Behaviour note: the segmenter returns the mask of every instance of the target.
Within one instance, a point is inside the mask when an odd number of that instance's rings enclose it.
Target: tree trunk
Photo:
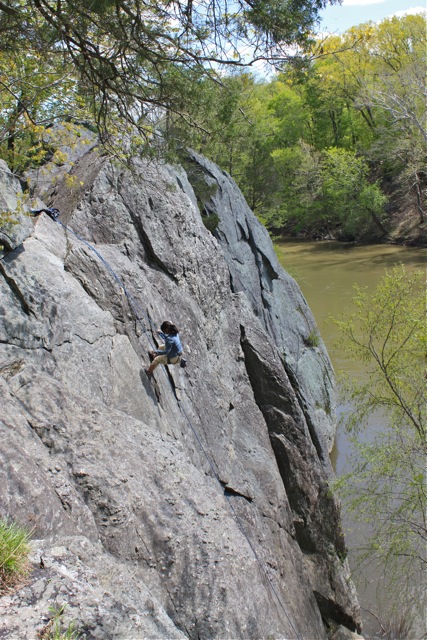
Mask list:
[[[384,236],[388,235],[388,232],[384,226],[381,221],[376,214],[372,211],[370,211],[372,218],[374,222],[379,228],[382,232]]]
[[[416,181],[415,185],[416,191],[417,206],[418,212],[420,216],[420,224],[424,224],[426,221],[426,212],[423,207],[424,202],[423,201],[422,178],[420,179],[419,171],[416,174]]]

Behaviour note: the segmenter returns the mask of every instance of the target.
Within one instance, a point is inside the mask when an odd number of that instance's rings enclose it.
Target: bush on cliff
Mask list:
[[[30,535],[28,531],[16,524],[0,518],[0,595],[16,585],[27,572],[28,562],[28,555],[30,548],[28,543]]]

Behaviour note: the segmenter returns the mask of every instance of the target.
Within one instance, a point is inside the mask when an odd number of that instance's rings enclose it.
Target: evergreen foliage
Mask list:
[[[216,214],[211,214],[206,216],[204,215],[202,216],[202,220],[205,227],[213,234],[218,226],[220,219],[218,215]]]
[[[286,46],[303,46],[308,42],[319,11],[329,0],[262,1],[238,0],[231,8],[225,0],[176,1],[162,0],[94,0],[51,2],[44,0],[2,0],[0,17],[0,96],[0,148],[2,155],[14,169],[21,170],[28,161],[42,161],[49,151],[44,132],[55,122],[84,121],[96,126],[100,138],[107,146],[117,133],[128,139],[127,145],[163,146],[171,114],[193,126],[199,125],[191,104],[197,84],[207,77],[215,77],[222,67],[246,66],[261,58],[278,64],[288,57]]]
[[[189,145],[205,154],[235,177],[249,204],[273,233],[294,231],[317,237],[333,236],[348,239],[360,238],[373,223],[386,236],[388,220],[385,204],[390,182],[399,194],[413,197],[420,225],[426,221],[427,145],[425,94],[425,16],[415,15],[359,25],[340,35],[314,39],[312,29],[325,0],[253,1],[239,0],[231,13],[224,0],[170,3],[145,0],[107,0],[49,3],[45,0],[5,0],[0,18],[0,156],[19,174],[28,166],[66,161],[66,152],[79,136],[78,122],[94,129],[110,152],[121,158],[143,151],[175,158]],[[257,81],[244,65],[267,59],[279,72],[270,80]],[[285,46],[291,44],[300,48],[291,63]]]

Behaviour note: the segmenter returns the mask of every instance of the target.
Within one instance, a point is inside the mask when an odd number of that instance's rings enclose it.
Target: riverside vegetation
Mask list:
[[[426,585],[424,537],[427,529],[423,509],[425,502],[425,453],[426,400],[424,387],[425,311],[425,253],[423,249],[386,245],[350,245],[346,243],[293,241],[289,239],[278,246],[279,258],[286,269],[291,266],[318,321],[336,372],[346,371],[345,382],[338,413],[343,418],[332,456],[333,464],[339,479],[337,487],[343,501],[344,527],[350,552],[350,561],[362,610],[364,637],[394,638],[399,640],[421,638],[426,633],[423,594]],[[413,415],[419,431],[404,419],[397,419],[397,402],[404,403]],[[399,447],[399,440],[413,443],[413,453],[407,445]],[[353,288],[355,279],[359,285],[357,291]],[[384,375],[380,365],[389,369]],[[331,316],[341,320],[331,323]]]
[[[184,141],[188,135],[192,145],[199,148],[234,177],[251,207],[273,233],[293,232],[315,237],[335,237],[348,240],[359,238],[389,238],[425,243],[426,140],[425,71],[426,29],[425,15],[420,14],[359,25],[341,35],[318,37],[308,50],[308,58],[284,64],[272,79],[256,81],[248,72],[221,79],[221,87],[206,80],[194,95],[193,110],[203,117],[202,128],[213,122],[209,135],[183,127],[176,119],[173,134]]]
[[[43,2],[7,0],[0,22],[0,133],[0,155],[18,174],[33,166],[56,167],[67,162],[67,151],[80,135],[74,124],[79,122],[96,131],[105,148],[119,158],[142,152],[177,158],[188,145],[198,150],[233,175],[252,209],[273,233],[293,232],[314,237],[379,238],[424,244],[425,236],[426,143],[425,70],[426,27],[425,13],[354,26],[341,35],[313,35],[318,12],[327,2],[281,4],[264,2],[260,6],[242,2],[232,17],[221,0],[210,2],[147,5],[140,0],[104,0],[76,5],[66,2],[54,7]],[[259,58],[268,61],[275,74],[259,80],[244,67]],[[68,179],[70,188],[77,186],[71,169]],[[286,48],[291,44],[297,52],[291,57]],[[243,48],[252,52],[252,58],[242,55]],[[54,123],[62,123],[61,128],[51,129]]]
[[[363,289],[357,289],[353,302],[353,314],[335,321],[342,334],[340,344],[341,352],[352,361],[357,360],[363,365],[364,375],[359,379],[347,375],[343,382],[343,398],[351,407],[351,411],[344,414],[345,426],[353,436],[352,472],[341,475],[335,486],[347,507],[359,521],[367,523],[367,533],[358,551],[357,571],[363,574],[368,564],[376,562],[386,577],[388,610],[404,619],[405,612],[411,612],[414,604],[424,606],[427,526],[425,508],[427,498],[426,491],[425,462],[427,453],[426,442],[426,421],[425,356],[427,352],[427,339],[425,329],[425,274],[419,270],[409,272],[401,265],[387,272],[371,295]],[[366,433],[367,419],[379,410],[385,418],[385,425],[380,432]],[[409,637],[402,633],[396,637]]]

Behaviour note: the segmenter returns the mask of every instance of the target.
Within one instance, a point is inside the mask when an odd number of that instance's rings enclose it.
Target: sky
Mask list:
[[[337,4],[329,7],[322,11],[320,15],[322,19],[319,29],[322,32],[326,31],[340,33],[353,26],[369,21],[379,21],[385,18],[395,15],[403,15],[407,13],[417,13],[421,11],[426,11],[426,7],[425,0],[343,0],[341,5]]]

